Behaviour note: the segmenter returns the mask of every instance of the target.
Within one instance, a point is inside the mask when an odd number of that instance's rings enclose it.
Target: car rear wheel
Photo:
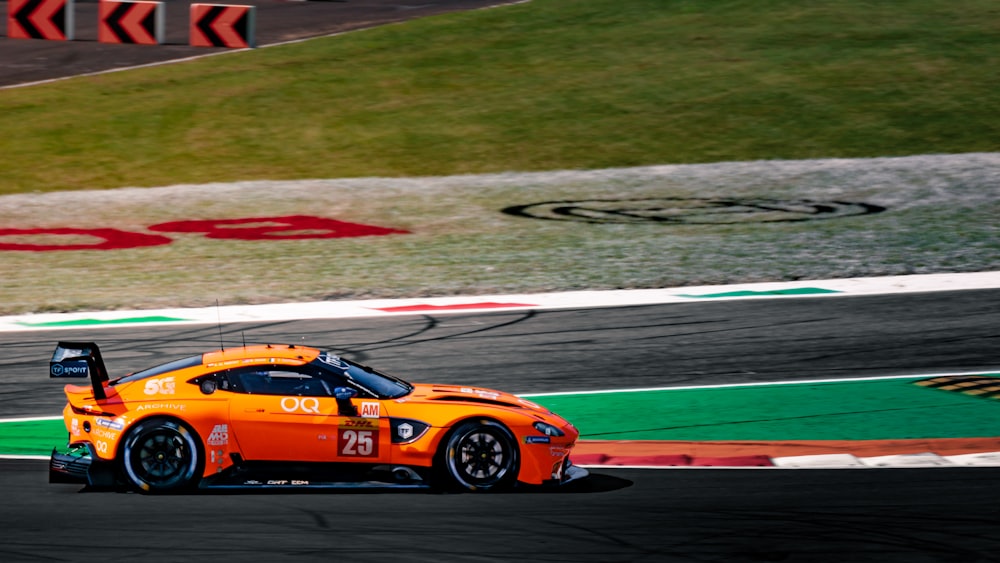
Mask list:
[[[197,482],[201,458],[198,442],[193,432],[180,422],[167,419],[153,419],[140,422],[130,430],[124,442],[122,452],[122,473],[129,485],[142,492],[151,493],[161,493],[179,490],[191,487]]]
[[[516,480],[519,460],[516,440],[506,427],[491,421],[478,421],[464,423],[456,428],[450,436],[444,450],[444,469],[451,484],[458,489],[472,491],[489,491],[500,490],[510,487]]]

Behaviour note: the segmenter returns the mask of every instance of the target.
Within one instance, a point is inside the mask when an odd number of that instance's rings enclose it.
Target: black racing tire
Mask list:
[[[456,426],[443,446],[440,461],[446,487],[454,490],[478,492],[487,492],[507,490],[516,482],[519,466],[519,452],[516,440],[511,432],[504,426],[496,422],[487,420],[465,422]]]
[[[121,474],[129,487],[140,492],[153,494],[179,491],[193,488],[199,480],[203,465],[203,456],[199,438],[187,425],[176,420],[165,418],[155,418],[141,421],[129,430],[123,442],[120,457]]]

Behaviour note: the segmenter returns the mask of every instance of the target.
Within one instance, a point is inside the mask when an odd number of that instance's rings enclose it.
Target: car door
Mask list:
[[[379,401],[356,399],[352,403],[358,413],[341,413],[333,391],[337,382],[306,366],[257,366],[235,370],[229,375],[235,394],[230,406],[231,430],[246,460],[258,460],[332,462],[337,461],[382,462],[388,459],[389,423]]]

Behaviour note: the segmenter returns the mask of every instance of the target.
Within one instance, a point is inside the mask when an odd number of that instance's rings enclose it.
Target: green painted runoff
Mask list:
[[[912,383],[925,378],[819,383],[664,390],[636,392],[544,396],[531,398],[573,422],[581,432],[581,439],[638,440],[868,440],[967,437],[992,437],[1000,434],[996,424],[1000,411],[1000,401],[918,386]]]

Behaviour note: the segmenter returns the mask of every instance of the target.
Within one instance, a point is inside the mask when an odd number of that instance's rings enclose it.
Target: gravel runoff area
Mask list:
[[[891,158],[767,161],[445,177],[265,181],[0,196],[4,274],[0,280],[0,314],[127,308],[147,308],[335,299],[681,286],[685,285],[1000,270],[1000,152]],[[149,226],[169,221],[282,217],[308,215],[408,231],[382,236],[262,241],[213,239],[197,233],[165,233],[170,244],[125,250],[25,251],[33,244],[94,243],[92,237],[42,231],[68,227],[80,229],[110,228],[153,235]]]

